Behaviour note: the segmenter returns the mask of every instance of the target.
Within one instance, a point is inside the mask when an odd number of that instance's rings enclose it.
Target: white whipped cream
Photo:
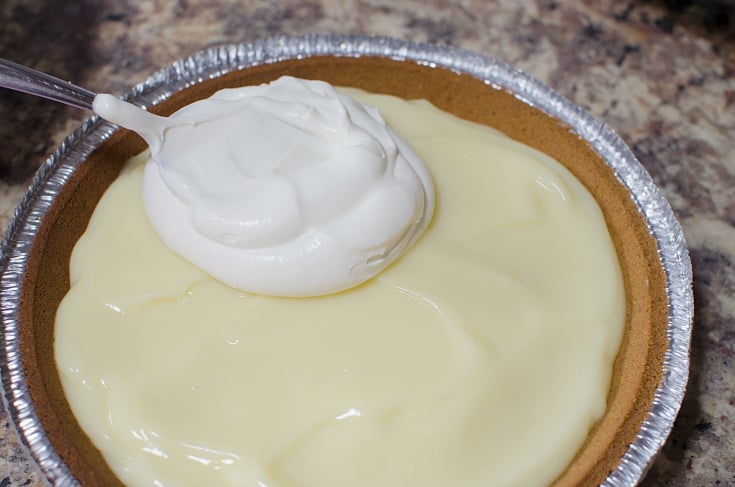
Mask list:
[[[431,176],[420,158],[388,128],[377,110],[338,92],[327,83],[283,77],[269,84],[219,91],[210,98],[190,104],[169,117],[158,117],[109,95],[97,95],[93,108],[99,116],[138,132],[152,147],[145,171],[143,193],[146,214],[160,237],[172,250],[226,284],[245,291],[280,296],[317,296],[345,290],[363,283],[394,261],[417,239],[430,222],[435,202]]]

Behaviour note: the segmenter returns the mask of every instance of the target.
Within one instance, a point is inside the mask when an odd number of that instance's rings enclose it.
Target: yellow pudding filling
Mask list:
[[[390,127],[409,143],[432,171],[436,192],[436,210],[430,227],[410,251],[372,280],[349,291],[318,298],[277,298],[245,293],[226,286],[171,252],[160,240],[146,218],[141,196],[144,155],[132,159],[103,197],[71,258],[71,288],[56,316],[55,354],[64,390],[75,417],[118,477],[129,486],[366,487],[471,487],[548,485],[561,473],[583,443],[593,423],[604,413],[614,360],[623,332],[625,308],[621,271],[601,211],[587,190],[558,162],[487,127],[458,119],[424,102],[346,90],[359,101],[378,107]]]

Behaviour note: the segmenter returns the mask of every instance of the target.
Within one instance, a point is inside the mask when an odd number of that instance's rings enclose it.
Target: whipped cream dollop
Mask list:
[[[268,84],[221,90],[211,97],[188,105],[169,117],[159,117],[107,94],[97,95],[93,110],[101,117],[138,132],[150,145],[151,154],[145,169],[143,188],[144,205],[150,222],[166,245],[179,255],[230,286],[249,292],[280,296],[316,296],[342,291],[363,283],[393,262],[417,239],[430,222],[434,206],[433,185],[429,171],[413,150],[387,127],[378,110],[355,101],[324,82],[283,77]]]

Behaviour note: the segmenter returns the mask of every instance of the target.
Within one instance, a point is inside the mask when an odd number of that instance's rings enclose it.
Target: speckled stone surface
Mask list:
[[[212,45],[253,40],[276,34],[325,33],[367,33],[452,45],[496,57],[528,72],[608,123],[622,135],[662,189],[684,227],[693,260],[696,313],[693,336],[691,382],[672,435],[642,485],[647,486],[735,486],[735,2],[722,0],[615,1],[579,0],[263,0],[243,2],[224,0],[131,1],[89,0],[70,2],[55,0],[7,0],[0,5],[0,56],[47,71],[99,91],[120,93],[155,70],[183,56]],[[37,167],[86,114],[24,95],[0,90],[0,228],[4,228]],[[0,487],[45,485],[23,452],[0,404]]]

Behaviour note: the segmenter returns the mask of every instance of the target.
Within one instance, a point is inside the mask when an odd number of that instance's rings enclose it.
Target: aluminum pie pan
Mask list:
[[[608,475],[603,484],[610,487],[633,486],[642,478],[669,435],[683,398],[689,371],[689,351],[693,310],[691,265],[682,230],[670,207],[646,171],[623,141],[607,126],[548,87],[498,60],[459,49],[414,43],[385,37],[311,35],[295,37],[276,37],[253,43],[229,45],[205,50],[173,63],[130,90],[122,97],[144,107],[153,107],[179,91],[206,80],[246,68],[318,56],[358,57],[371,56],[410,61],[429,67],[443,68],[472,76],[491,86],[509,91],[520,100],[560,120],[587,142],[614,172],[617,179],[628,191],[656,243],[658,258],[666,276],[667,318],[666,336],[668,343],[663,360],[662,378],[643,423],[615,470]],[[30,249],[38,233],[42,220],[79,164],[115,132],[116,127],[94,117],[85,122],[69,136],[39,170],[30,188],[16,210],[6,235],[0,259],[0,312],[3,330],[0,336],[0,367],[5,405],[24,446],[47,480],[54,486],[80,485],[49,440],[31,398],[22,361],[19,336],[20,291]]]

